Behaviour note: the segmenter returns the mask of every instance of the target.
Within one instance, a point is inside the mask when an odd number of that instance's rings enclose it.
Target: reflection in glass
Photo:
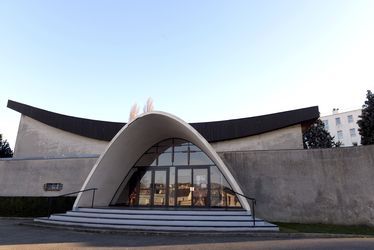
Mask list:
[[[174,152],[188,152],[189,144],[191,144],[187,142],[187,141],[179,139],[174,139]]]
[[[139,205],[143,205],[147,206],[150,205],[151,193],[151,185],[152,181],[151,179],[152,175],[152,171],[141,171],[145,174],[141,177],[140,181],[139,190]]]
[[[193,183],[194,187],[193,194],[193,206],[200,207],[204,207],[208,205],[208,199],[207,201],[208,195],[208,171],[207,167],[202,169],[194,169],[193,172]]]
[[[117,199],[117,205],[126,206],[133,206],[138,205],[137,198],[137,191],[138,177],[139,172],[138,174],[137,168],[132,168],[129,173],[128,181],[123,189],[123,190],[119,195]]]
[[[139,159],[135,166],[156,166],[157,154],[155,153],[146,153]]]
[[[174,155],[174,160],[173,165],[176,166],[187,166],[188,164],[188,151],[186,152],[175,152]]]
[[[158,206],[162,206],[166,205],[166,185],[167,171],[165,170],[155,170],[154,173],[154,188],[153,201],[153,205]]]
[[[162,153],[164,154],[160,154],[158,160],[158,166],[171,166],[172,164],[172,153]]]
[[[204,152],[190,152],[190,165],[212,165],[213,163],[209,158]]]
[[[210,192],[211,206],[214,207],[239,207],[241,206],[239,201],[236,196],[236,195],[229,193],[225,191],[225,188],[231,189],[230,185],[228,183],[222,174],[216,166],[211,166],[210,169]]]
[[[177,181],[178,179],[177,188],[178,188],[177,193],[177,206],[191,206],[192,198],[192,193],[191,191],[193,190],[191,180],[191,169],[179,169],[177,172]]]
[[[169,172],[169,202],[169,206],[175,206],[175,167],[170,167]]]
[[[172,207],[176,206],[189,207],[239,207],[241,206],[235,194],[227,191],[226,187],[232,189],[221,172],[204,152],[190,142],[180,139],[169,139],[153,145],[137,162],[127,178],[121,186],[113,199],[113,204],[118,205],[137,206],[135,205],[150,206],[168,206]]]

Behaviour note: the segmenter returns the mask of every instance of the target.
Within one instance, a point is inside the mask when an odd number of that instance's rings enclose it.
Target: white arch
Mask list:
[[[243,193],[241,189],[219,156],[207,141],[190,125],[177,117],[164,112],[155,111],[146,113],[141,115],[121,129],[108,145],[105,151],[101,155],[85,181],[81,190],[92,188],[97,188],[95,199],[95,206],[108,206],[118,187],[139,158],[143,155],[145,151],[155,144],[167,138],[180,138],[191,142],[197,146],[210,157],[225,177],[235,192]],[[92,194],[89,191],[78,195],[73,208],[90,206]],[[245,198],[238,196],[243,208],[250,212],[250,206]]]

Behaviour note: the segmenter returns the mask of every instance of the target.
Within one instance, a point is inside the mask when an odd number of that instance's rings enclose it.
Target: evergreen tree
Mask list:
[[[359,133],[361,136],[361,144],[364,145],[374,144],[374,94],[369,90],[367,90],[367,99],[362,107],[362,115],[358,117],[362,118],[357,122],[359,127]]]
[[[13,152],[9,145],[9,144],[6,139],[5,141],[4,139],[4,141],[2,140],[2,136],[0,133],[0,158],[9,158],[13,156]]]
[[[334,143],[334,139],[326,129],[324,123],[319,119],[314,123],[309,127],[309,128],[303,135],[303,140],[304,148],[308,149],[309,148],[325,148],[338,147],[342,144],[340,142]]]

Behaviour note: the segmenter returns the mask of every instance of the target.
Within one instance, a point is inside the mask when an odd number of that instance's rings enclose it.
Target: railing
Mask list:
[[[251,209],[253,224],[254,227],[255,225],[255,211],[256,199],[254,198],[248,197],[233,190],[229,188],[225,187],[224,190],[225,191],[230,193],[234,193],[235,194],[243,197],[246,198],[246,199],[251,201]]]
[[[95,193],[97,189],[98,188],[91,188],[83,190],[73,192],[60,195],[52,197],[48,197],[48,217],[50,217],[51,213],[51,206],[53,199],[61,197],[71,196],[69,195],[77,194],[89,191],[93,191],[93,193],[91,203],[91,208],[93,208],[94,204]]]

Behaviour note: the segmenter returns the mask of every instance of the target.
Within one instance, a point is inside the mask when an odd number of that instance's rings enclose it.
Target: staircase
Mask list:
[[[252,216],[246,210],[173,210],[151,209],[124,209],[102,208],[77,208],[62,214],[54,214],[49,217],[35,218],[35,222],[55,224],[69,226],[74,226],[109,229],[130,229],[152,231],[177,231],[230,232],[269,231],[279,231],[277,226],[256,218],[253,220]]]

